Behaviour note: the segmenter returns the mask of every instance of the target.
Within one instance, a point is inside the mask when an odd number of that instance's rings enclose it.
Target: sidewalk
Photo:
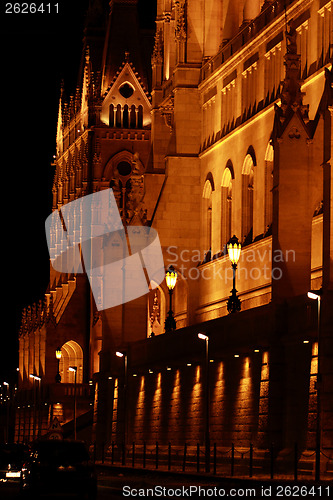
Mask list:
[[[272,480],[266,476],[251,478],[245,476],[234,477],[217,475],[201,472],[169,470],[165,468],[155,468],[147,466],[143,468],[119,465],[98,461],[96,465],[99,475],[99,484],[101,488],[109,489],[112,494],[131,498],[130,491],[134,488],[135,496],[140,496],[137,490],[145,491],[150,488],[149,493],[155,488],[165,488],[166,493],[171,489],[184,490],[184,496],[177,496],[183,498],[195,495],[195,488],[202,488],[204,497],[204,491],[217,494],[207,494],[207,496],[219,497],[219,491],[223,490],[226,496],[237,496],[230,494],[230,490],[241,491],[241,496],[252,496],[252,498],[261,498],[267,496],[271,498],[289,498],[293,496],[301,496],[305,498],[324,498],[333,495],[333,480],[323,480],[317,483],[312,479],[301,478],[297,481],[289,477],[277,477]],[[291,496],[289,488],[303,488],[303,494],[295,492]],[[159,494],[160,498],[170,498]],[[193,495],[189,494],[193,490]]]

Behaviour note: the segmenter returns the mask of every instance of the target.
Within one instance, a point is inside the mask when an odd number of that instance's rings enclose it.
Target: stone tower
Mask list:
[[[145,225],[152,212],[143,202],[145,190],[144,174],[151,168],[151,108],[150,87],[151,81],[149,69],[153,38],[152,34],[146,31],[142,33],[138,27],[137,0],[114,0],[108,2],[93,0],[89,3],[84,32],[81,64],[79,70],[77,87],[72,95],[67,95],[65,83],[61,86],[56,141],[55,172],[52,190],[54,211],[79,198],[112,187],[123,224]],[[53,385],[57,371],[56,349],[61,346],[60,376],[63,383],[72,383],[67,365],[78,365],[78,383],[87,385],[95,373],[100,371],[107,372],[110,368],[110,353],[131,341],[146,337],[146,322],[147,310],[146,301],[141,298],[105,311],[98,312],[86,276],[82,274],[73,274],[56,272],[51,265],[49,288],[40,306],[24,313],[20,339],[20,360],[21,388],[31,392],[33,388],[29,373],[40,375],[44,384],[51,384],[49,403],[49,415],[53,415],[55,399],[61,400],[63,384]],[[71,419],[71,414],[65,402],[61,409],[57,408],[57,416],[64,422]],[[91,410],[88,387],[79,410],[82,415]],[[51,247],[61,249],[62,235],[52,232],[51,237]],[[39,310],[37,329],[35,318]]]

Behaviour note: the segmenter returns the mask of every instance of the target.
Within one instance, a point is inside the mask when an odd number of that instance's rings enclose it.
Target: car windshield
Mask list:
[[[39,443],[35,450],[34,449],[33,454],[41,463],[50,463],[59,465],[68,464],[77,464],[90,460],[89,454],[84,444],[79,442],[70,442],[54,440]]]

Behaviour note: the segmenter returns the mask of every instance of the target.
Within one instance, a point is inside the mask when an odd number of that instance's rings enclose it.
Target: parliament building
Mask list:
[[[100,287],[100,297],[94,296],[85,272],[59,272],[50,265],[50,284],[40,301],[23,311],[19,340],[19,382],[16,417],[16,440],[26,442],[45,433],[56,416],[69,436],[73,429],[73,398],[75,390],[77,434],[90,442],[159,445],[214,444],[221,450],[234,446],[266,451],[274,443],[277,456],[283,456],[297,444],[299,452],[313,458],[316,447],[321,447],[323,471],[333,459],[333,36],[332,0],[157,0],[155,30],[140,29],[136,0],[91,0],[85,22],[78,85],[72,96],[67,94],[66,83],[60,88],[53,189],[53,212],[82,197],[112,188],[124,226],[148,226],[158,233],[166,271],[173,265],[178,280],[170,292],[166,282],[150,283],[150,292],[105,310],[97,305],[112,288],[112,281]],[[235,235],[242,246],[237,267],[231,264],[226,244]],[[50,245],[61,252],[62,234],[53,232]],[[234,310],[229,304],[237,299]]]

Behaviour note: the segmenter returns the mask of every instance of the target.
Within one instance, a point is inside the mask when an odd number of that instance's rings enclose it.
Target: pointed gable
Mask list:
[[[300,112],[297,111],[289,115],[288,119],[285,120],[282,126],[281,134],[280,135],[280,140],[287,137],[291,140],[296,139],[301,139],[305,140],[311,138],[310,128],[308,124],[304,122],[304,120]]]
[[[104,45],[102,65],[102,93],[104,93],[113,80],[116,73],[123,60],[125,50],[131,54],[131,59],[147,88],[149,87],[151,78],[151,68],[150,64],[153,42],[153,32],[149,36],[146,30],[141,30],[139,24],[137,0],[111,0],[108,23]]]
[[[148,92],[143,85],[141,79],[130,62],[128,53],[126,53],[126,59],[116,75],[108,90],[105,92],[101,112],[101,121],[106,125],[111,127],[126,128],[142,128],[149,127],[151,123],[151,105]]]

